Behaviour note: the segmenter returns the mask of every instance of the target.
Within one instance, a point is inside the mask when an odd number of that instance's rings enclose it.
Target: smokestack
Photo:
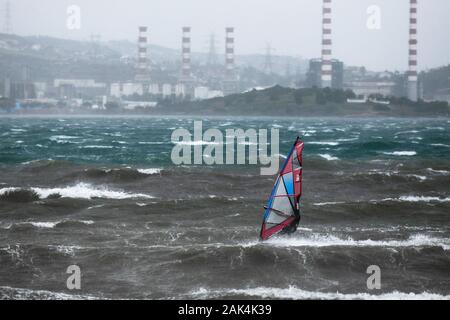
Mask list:
[[[409,46],[409,60],[408,83],[408,98],[413,101],[418,101],[418,87],[417,64],[417,49],[418,45],[417,34],[417,16],[418,0],[410,0],[410,9]]]
[[[148,28],[145,26],[139,26],[138,47],[138,59],[137,68],[136,81],[150,81],[150,69],[148,55],[148,34],[147,36]]]
[[[186,79],[191,77],[191,28],[189,27],[183,27],[182,30],[182,78]]]
[[[322,60],[321,83],[323,88],[332,86],[332,25],[332,0],[323,0],[322,23]]]
[[[233,77],[234,75],[235,62],[234,51],[234,28],[232,27],[227,27],[226,30],[225,48],[226,62],[226,76],[229,77]]]

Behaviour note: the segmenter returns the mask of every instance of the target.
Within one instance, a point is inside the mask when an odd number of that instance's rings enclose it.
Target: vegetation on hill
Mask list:
[[[391,101],[389,105],[373,103],[347,103],[347,99],[355,98],[355,94],[351,90],[347,91],[327,88],[323,89],[315,88],[305,88],[297,89],[276,86],[263,90],[253,90],[245,93],[231,95],[224,97],[200,101],[185,102],[162,100],[159,105],[153,112],[159,113],[180,114],[215,115],[246,115],[269,116],[450,116],[450,108],[446,102],[437,102],[427,103],[422,101],[414,102],[404,98],[395,98],[373,97],[387,99]]]
[[[433,69],[426,72],[422,72],[420,76],[423,84],[423,89],[425,97],[431,97],[439,90],[443,89],[450,88],[450,65],[439,68]]]

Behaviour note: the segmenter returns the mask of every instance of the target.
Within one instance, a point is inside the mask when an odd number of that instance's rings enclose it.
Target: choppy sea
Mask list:
[[[171,162],[171,133],[178,128],[193,130],[194,118],[159,117],[63,118],[20,118],[0,118],[0,299],[267,299],[450,299],[450,121],[446,119],[335,119],[217,118],[203,119],[203,129],[278,129],[280,133],[280,154],[285,156],[298,134],[305,140],[301,226],[295,234],[260,242],[258,236],[265,203],[276,177],[261,175],[258,165],[178,166]],[[81,268],[81,289],[73,291],[66,288],[67,268],[72,264]],[[381,274],[381,290],[367,289],[367,268],[372,265],[380,266]]]

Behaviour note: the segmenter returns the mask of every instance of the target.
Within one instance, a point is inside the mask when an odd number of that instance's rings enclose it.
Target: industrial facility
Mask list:
[[[224,26],[220,41],[222,49],[217,49],[215,34],[209,36],[209,53],[193,52],[192,42],[201,42],[198,32],[190,26],[180,26],[179,50],[169,49],[176,53],[170,58],[172,62],[161,63],[161,55],[166,54],[157,51],[152,43],[152,27],[141,25],[136,28],[135,55],[122,55],[111,62],[123,69],[117,71],[116,76],[106,76],[100,77],[84,72],[80,75],[74,75],[70,72],[50,78],[40,77],[26,65],[22,66],[23,70],[16,77],[7,71],[0,73],[0,97],[7,99],[21,99],[42,101],[46,99],[68,100],[70,105],[86,105],[86,100],[91,105],[103,106],[109,102],[138,101],[148,101],[150,106],[162,101],[191,101],[215,98],[277,85],[296,88],[324,88],[352,90],[358,97],[376,95],[380,96],[407,97],[410,101],[447,97],[449,88],[438,88],[440,92],[424,94],[423,76],[418,73],[418,0],[409,0],[409,6],[408,71],[400,73],[396,71],[375,72],[347,64],[333,56],[334,35],[333,0],[322,0],[321,21],[320,56],[309,60],[286,56],[272,56],[273,49],[268,43],[263,54],[250,56],[236,55],[236,29],[232,26]],[[10,0],[3,3],[5,10],[3,32],[5,36],[13,37]],[[101,57],[99,40],[91,41],[91,49],[83,53],[87,60],[96,62]],[[6,48],[18,40],[6,38],[0,45]],[[41,46],[35,44],[29,49],[38,52]],[[290,72],[293,65],[297,72]]]

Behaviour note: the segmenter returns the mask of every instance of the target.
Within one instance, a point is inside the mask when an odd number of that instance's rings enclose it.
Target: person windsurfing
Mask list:
[[[298,136],[290,151],[288,156],[277,177],[271,194],[268,200],[268,204],[264,207],[265,211],[262,225],[260,235],[261,240],[266,240],[277,234],[290,234],[296,231],[301,218],[300,211],[300,206],[299,202],[302,194],[302,155],[304,144]]]

